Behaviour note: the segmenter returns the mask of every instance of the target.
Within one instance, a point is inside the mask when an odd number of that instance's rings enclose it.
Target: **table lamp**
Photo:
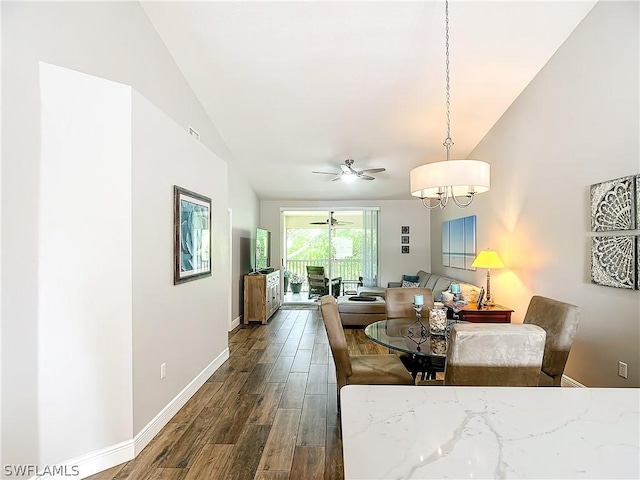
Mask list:
[[[490,270],[504,268],[504,265],[496,251],[486,249],[480,252],[476,257],[472,264],[472,267],[479,268],[483,268],[487,269],[487,275],[486,298],[484,305],[493,305],[490,287]]]

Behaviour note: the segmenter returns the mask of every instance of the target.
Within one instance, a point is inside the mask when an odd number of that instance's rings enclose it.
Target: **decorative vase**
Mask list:
[[[289,284],[289,280],[288,276],[284,276],[284,292],[285,294],[288,290]]]
[[[429,315],[429,322],[430,332],[437,335],[444,335],[447,326],[446,309],[442,308],[435,308],[435,307],[430,310]]]
[[[290,285],[292,293],[297,294],[299,294],[301,290],[302,284],[303,283],[291,283]]]

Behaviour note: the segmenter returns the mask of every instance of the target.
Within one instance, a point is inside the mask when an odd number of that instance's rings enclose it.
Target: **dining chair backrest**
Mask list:
[[[444,385],[485,386],[538,386],[546,334],[544,329],[535,325],[486,323],[469,323],[467,324],[456,324],[452,327],[446,357]]]
[[[334,297],[330,295],[326,295],[321,298],[321,311],[329,342],[335,363],[338,385],[342,385],[346,384],[346,378],[352,375],[352,369],[347,344],[336,301]]]
[[[542,368],[542,372],[548,376],[548,380],[541,376],[541,385],[560,386],[562,376],[577,330],[580,310],[578,306],[541,296],[533,296],[529,304],[523,323],[536,325],[542,327],[546,332],[546,340]]]
[[[432,308],[434,304],[432,290],[427,288],[412,287],[410,288],[388,288],[385,295],[387,319],[400,318],[411,318],[415,317],[415,311],[413,307],[414,295],[423,295],[424,305],[423,309]]]

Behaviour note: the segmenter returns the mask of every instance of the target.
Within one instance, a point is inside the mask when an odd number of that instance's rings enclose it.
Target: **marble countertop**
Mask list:
[[[640,478],[640,389],[540,388],[412,386],[360,386],[350,385],[341,390],[342,429],[345,475],[346,480],[457,478],[603,478]]]

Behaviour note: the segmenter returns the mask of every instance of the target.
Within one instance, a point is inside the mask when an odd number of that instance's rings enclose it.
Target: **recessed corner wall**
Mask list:
[[[38,403],[40,463],[48,465],[130,439],[132,430],[132,358],[131,354],[132,302],[131,155],[131,89],[126,86],[48,64],[41,64],[40,73],[41,96],[41,145],[38,219],[39,235],[38,252]]]

